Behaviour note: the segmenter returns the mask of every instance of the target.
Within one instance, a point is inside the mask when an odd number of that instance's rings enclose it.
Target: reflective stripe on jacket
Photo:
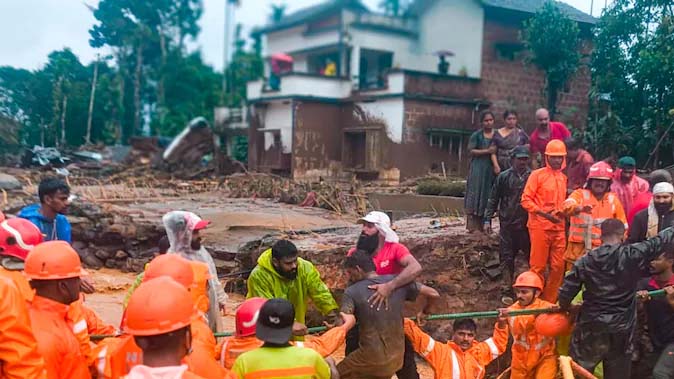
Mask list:
[[[601,199],[597,199],[588,189],[578,189],[573,191],[569,197],[563,203],[564,212],[570,216],[569,242],[584,243],[586,250],[598,247],[601,243],[601,230],[600,226],[603,221],[610,218],[616,218],[623,222],[626,228],[628,227],[624,211],[622,205],[616,195],[611,192],[606,193]],[[590,205],[593,208],[591,214],[583,212],[575,213],[576,207],[582,207]]]

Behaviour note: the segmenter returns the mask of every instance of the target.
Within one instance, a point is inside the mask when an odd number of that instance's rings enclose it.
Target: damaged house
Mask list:
[[[358,178],[394,182],[432,172],[465,175],[469,159],[466,149],[468,138],[477,127],[480,112],[488,108],[497,114],[497,125],[502,122],[500,115],[507,107],[519,111],[521,124],[528,132],[534,128],[534,111],[545,103],[544,74],[524,60],[524,47],[519,39],[522,22],[535,13],[545,0],[415,0],[407,17],[393,17],[371,12],[358,0],[331,0],[286,16],[279,22],[257,29],[265,46],[266,78],[247,83],[249,153],[249,169],[286,175],[298,180]],[[583,65],[558,99],[559,118],[574,127],[583,127],[588,114],[589,69]],[[589,53],[589,30],[596,19],[560,2],[561,9],[580,25],[585,41],[581,49]]]

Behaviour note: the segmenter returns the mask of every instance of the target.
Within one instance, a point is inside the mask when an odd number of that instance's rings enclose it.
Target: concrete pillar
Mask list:
[[[354,89],[358,89],[359,85],[360,61],[360,52],[361,48],[357,45],[352,46],[350,67],[351,77]]]

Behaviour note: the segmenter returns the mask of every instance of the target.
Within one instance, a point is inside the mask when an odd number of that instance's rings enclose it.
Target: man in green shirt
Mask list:
[[[258,379],[290,377],[298,379],[331,379],[330,367],[319,353],[309,348],[294,346],[289,343],[293,333],[293,326],[295,318],[295,312],[292,304],[286,300],[277,298],[266,301],[260,310],[256,324],[256,337],[264,342],[263,346],[240,355],[236,360],[232,370],[239,379],[254,378]]]
[[[338,306],[326,284],[322,281],[318,271],[311,262],[298,257],[298,251],[295,245],[287,240],[279,240],[269,249],[263,252],[258,259],[257,264],[249,276],[247,283],[247,298],[260,297],[268,299],[277,298],[286,299],[294,306],[295,320],[293,327],[294,335],[299,336],[306,334],[305,320],[307,309],[307,303],[310,298],[315,306],[323,315],[327,315],[331,324],[340,322]]]

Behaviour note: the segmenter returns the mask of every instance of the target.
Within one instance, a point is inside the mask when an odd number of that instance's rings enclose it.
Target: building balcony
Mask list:
[[[348,78],[295,72],[268,79],[261,79],[247,83],[247,101],[268,100],[299,97],[304,98],[333,99],[335,100],[348,98],[351,94],[352,88],[352,82]]]

